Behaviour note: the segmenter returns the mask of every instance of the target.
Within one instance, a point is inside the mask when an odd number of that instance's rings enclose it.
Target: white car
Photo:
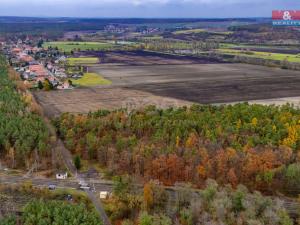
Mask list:
[[[85,186],[81,185],[79,188],[79,189],[84,190],[89,190],[92,189],[88,186]]]
[[[85,181],[81,180],[80,179],[79,185],[82,186],[88,186],[88,185]]]

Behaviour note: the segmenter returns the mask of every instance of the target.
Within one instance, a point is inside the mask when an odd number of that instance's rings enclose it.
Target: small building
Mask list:
[[[22,52],[22,49],[18,48],[13,48],[11,52],[16,55]]]
[[[57,60],[55,60],[56,65],[57,64],[62,62],[66,62],[67,60],[68,59],[64,56],[59,57]]]
[[[31,62],[35,60],[30,56],[28,55],[22,55],[20,58],[21,61],[24,62],[30,63]]]
[[[68,81],[67,81],[65,82],[64,83],[57,86],[57,89],[62,90],[73,89],[73,85],[72,87]]]
[[[101,191],[99,195],[100,197],[100,199],[108,199],[110,195],[110,193],[106,191]]]
[[[68,173],[66,172],[59,172],[57,173],[56,174],[56,179],[60,180],[64,180],[67,179],[68,175]]]
[[[44,67],[44,66],[40,64],[38,65],[30,65],[29,67],[29,71],[30,69],[31,73],[34,73],[37,77],[42,78],[46,78],[44,77],[48,76],[48,72],[47,71]]]

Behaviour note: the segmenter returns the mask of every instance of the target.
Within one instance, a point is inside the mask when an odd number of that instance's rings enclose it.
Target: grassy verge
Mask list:
[[[206,30],[202,29],[191,29],[187,30],[179,30],[172,33],[176,35],[177,34],[188,34],[197,33],[208,32]]]
[[[85,204],[87,208],[92,209],[93,206],[86,193],[82,191],[70,188],[59,188],[51,191],[46,188],[34,187],[30,181],[19,184],[0,184],[0,201],[10,202],[16,204],[18,203],[17,208],[21,209],[24,205],[30,201],[35,199],[54,200],[67,201],[65,196],[71,195],[74,203],[81,203]]]
[[[255,48],[272,49],[285,50],[292,49],[295,47],[293,46],[275,45],[269,45],[265,44],[259,45],[243,43],[238,44],[228,43],[220,43],[220,48],[228,49],[241,48],[246,48],[244,49],[251,48]]]
[[[251,57],[258,58],[273,60],[285,61],[285,60],[289,62],[300,63],[300,55],[292,54],[273,53],[265,52],[251,51],[247,51],[228,49],[220,49],[217,51],[223,54],[234,55]]]
[[[144,40],[161,40],[164,38],[162,36],[154,35],[156,36],[151,36],[141,38]]]
[[[82,78],[75,80],[76,79],[72,79],[73,84],[80,86],[91,86],[106,85],[110,85],[111,83],[112,82],[104,78],[100,75],[95,73],[86,73]]]
[[[230,31],[213,31],[202,29],[189,29],[187,30],[179,30],[172,33],[176,35],[185,34],[192,34],[203,33],[203,32],[211,34],[217,34],[228,35],[234,33]]]

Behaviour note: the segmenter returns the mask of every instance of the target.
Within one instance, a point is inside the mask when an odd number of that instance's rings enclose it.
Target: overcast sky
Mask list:
[[[209,18],[224,17],[270,17],[272,9],[300,9],[300,0],[0,0],[0,16],[30,16],[63,17],[145,17],[149,18],[160,17],[190,17]]]

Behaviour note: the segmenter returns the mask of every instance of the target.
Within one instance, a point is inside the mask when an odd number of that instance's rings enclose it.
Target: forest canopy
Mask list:
[[[9,162],[12,167],[21,166],[29,166],[33,160],[36,160],[37,156],[47,154],[48,147],[49,135],[47,128],[40,115],[34,110],[37,106],[34,102],[30,93],[23,86],[22,81],[18,80],[19,78],[14,71],[8,68],[4,57],[0,55],[0,155]]]
[[[214,106],[195,105],[189,108],[185,107],[180,108],[158,109],[152,106],[141,110],[131,112],[120,110],[110,112],[102,110],[85,115],[64,114],[55,120],[55,124],[61,136],[70,150],[85,159],[96,160],[114,174],[132,174],[145,180],[156,179],[168,185],[172,185],[177,182],[190,182],[200,188],[208,177],[214,179],[221,184],[229,183],[235,186],[241,182],[251,188],[273,190],[282,188],[289,189],[300,185],[299,181],[300,169],[299,163],[300,131],[300,110],[290,105],[276,106],[250,105],[244,102],[243,104]]]
[[[55,201],[53,200],[49,201],[39,200],[35,200],[26,204],[23,210],[22,216],[19,218],[12,216],[8,216],[4,218],[0,219],[0,225],[14,225],[18,224],[27,225],[43,225],[41,224],[50,225],[102,225],[101,221],[97,214],[93,211],[88,211],[84,205],[80,205],[72,204],[61,201]]]

